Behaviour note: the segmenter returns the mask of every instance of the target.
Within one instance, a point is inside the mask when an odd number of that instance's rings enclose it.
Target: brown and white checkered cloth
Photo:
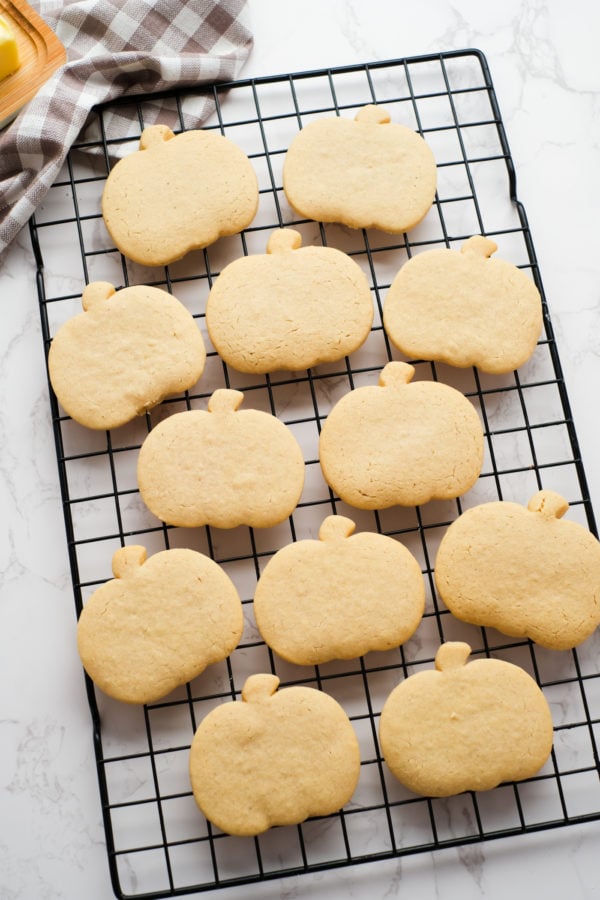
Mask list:
[[[245,0],[66,0],[59,2],[30,2],[55,32],[67,49],[67,61],[47,82],[8,128],[0,133],[0,257],[13,238],[34,212],[57,177],[69,149],[79,136],[93,106],[121,95],[147,94],[171,88],[232,79],[236,76],[252,48],[252,37],[246,23]],[[194,127],[201,125],[213,110],[208,100],[199,109]]]

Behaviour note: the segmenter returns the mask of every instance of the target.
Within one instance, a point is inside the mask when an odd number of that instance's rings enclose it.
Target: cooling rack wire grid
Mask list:
[[[139,708],[119,705],[87,684],[111,878],[117,896],[162,897],[354,864],[572,824],[600,817],[598,738],[600,707],[600,639],[592,637],[576,650],[558,653],[456,621],[437,599],[432,578],[436,549],[447,525],[464,509],[497,498],[525,503],[542,486],[560,492],[570,503],[569,517],[596,531],[570,409],[526,215],[517,199],[513,164],[487,63],[481,53],[470,50],[250,80],[119,102],[97,109],[31,226],[45,349],[61,324],[81,309],[81,291],[90,280],[110,281],[117,287],[146,282],[172,292],[194,314],[209,349],[206,369],[196,388],[163,404],[135,422],[110,432],[89,432],[69,419],[50,396],[77,613],[97,586],[110,578],[113,551],[125,544],[144,544],[149,553],[181,545],[206,553],[222,565],[243,598],[246,629],[232,656],[158,703]],[[497,377],[415,360],[416,379],[439,379],[465,392],[480,414],[485,434],[485,463],[477,485],[459,500],[368,513],[346,507],[329,490],[320,472],[316,447],[320,428],[336,400],[353,387],[375,383],[383,364],[400,355],[390,346],[381,324],[382,303],[394,275],[406,259],[428,248],[455,247],[479,232],[498,243],[498,255],[528,272],[542,292],[546,326],[532,359],[517,372]],[[352,801],[338,814],[272,830],[256,838],[231,838],[206,823],[192,797],[188,775],[188,750],[197,723],[214,706],[237,697],[248,674],[276,672],[283,686],[300,683],[326,690],[342,704],[359,736],[362,775]],[[535,779],[438,801],[414,796],[397,784],[383,763],[377,739],[379,714],[386,697],[402,678],[430,665],[442,640],[467,640],[476,656],[491,655],[520,665],[537,679],[551,706],[555,727],[552,756]],[[312,667],[292,666],[268,651],[253,621],[252,598],[257,578],[275,552],[290,541],[316,536],[322,519],[334,512],[351,517],[359,530],[376,530],[401,540],[419,560],[427,586],[426,614],[413,639],[398,649]],[[260,376],[242,375],[227,367],[211,348],[203,318],[211,283],[225,265],[243,254],[264,253],[270,230],[288,224],[302,232],[303,244],[320,243],[346,251],[363,268],[371,286],[376,318],[368,340],[351,358],[307,371]],[[219,386],[243,390],[246,406],[272,412],[292,430],[304,452],[307,482],[297,510],[281,525],[267,530],[165,527],[143,506],[136,483],[137,453],[148,430],[174,411],[205,407],[208,396]],[[135,148],[144,126],[163,120],[175,131],[189,129],[208,104],[215,108],[206,126],[226,135],[248,154],[259,178],[260,208],[250,228],[165,268],[147,269],[126,260],[112,246],[100,215],[100,196],[113,160]],[[418,129],[434,152],[438,167],[438,194],[427,218],[407,235],[394,236],[298,219],[281,190],[284,152],[299,129],[320,116],[353,116],[361,105],[375,102],[386,106],[394,120]],[[66,249],[70,270],[54,276],[46,264]]]

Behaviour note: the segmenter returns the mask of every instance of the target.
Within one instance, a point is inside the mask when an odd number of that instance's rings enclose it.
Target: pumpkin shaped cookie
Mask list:
[[[382,754],[392,773],[405,786],[416,793],[428,796],[443,797],[463,792],[488,790],[505,781],[518,781],[534,776],[548,759],[553,744],[553,727],[549,706],[539,686],[522,668],[503,660],[483,658],[467,662],[471,648],[463,642],[450,642],[441,645],[435,657],[435,669],[419,671],[400,683],[388,697],[381,712],[379,732]]]
[[[118,161],[109,174],[102,194],[102,213],[106,227],[117,248],[129,259],[147,266],[165,265],[176,261],[192,250],[206,247],[222,236],[239,233],[251,223],[258,206],[258,185],[256,175],[248,158],[233,142],[221,135],[209,130],[191,130],[176,135],[165,125],[152,125],[142,132],[138,151]]]
[[[389,362],[382,371],[377,385],[360,387],[344,395],[333,408],[324,423],[319,439],[319,457],[325,480],[344,502],[361,509],[383,509],[394,505],[413,506],[435,499],[452,499],[466,492],[479,477],[483,460],[483,431],[477,412],[465,396],[450,386],[432,381],[411,383],[415,368],[403,362]]]
[[[533,281],[523,272],[507,261],[489,258],[498,248],[494,242],[482,236],[473,236],[466,241],[459,252],[448,249],[430,250],[419,254],[404,264],[392,283],[384,303],[384,328],[395,346],[410,358],[442,361],[458,367],[476,366],[487,373],[500,374],[514,370],[527,361],[534,351],[541,333],[543,321],[541,297]]]
[[[84,312],[71,318],[58,329],[50,348],[48,360],[49,376],[55,394],[67,413],[77,422],[92,429],[110,429],[121,425],[159,404],[166,396],[185,391],[196,383],[204,369],[206,354],[202,336],[191,314],[176,298],[161,289],[145,286],[132,286],[118,291],[109,283],[93,282],[84,289],[82,303]]]
[[[319,540],[300,540],[279,550],[266,566],[258,582],[254,598],[254,609],[257,626],[265,642],[284,659],[302,665],[320,664],[333,659],[348,659],[360,656],[372,650],[386,650],[404,643],[416,630],[424,612],[425,590],[420,566],[410,552],[399,542],[382,534],[365,532],[354,535],[355,523],[344,516],[328,516],[319,529]]]
[[[569,507],[567,501],[554,491],[542,490],[533,496],[526,507],[514,502],[498,501],[479,505],[464,512],[449,527],[440,544],[435,563],[435,582],[441,598],[456,617],[473,624],[493,627],[510,636],[527,637],[548,649],[565,650],[576,646],[592,634],[600,623],[600,542],[579,523],[561,519]]]
[[[104,693],[123,702],[137,704],[155,702],[180,685],[196,677],[209,665],[227,657],[239,643],[243,628],[242,605],[235,586],[220,566],[208,557],[188,549],[172,549],[159,552],[147,559],[144,546],[128,546],[117,551],[113,557],[114,578],[97,589],[87,601],[78,620],[77,635],[79,653],[84,667],[90,677]]]
[[[294,371],[341,359],[358,348],[368,336],[373,320],[373,304],[367,279],[358,265],[346,254],[334,248],[317,246],[301,247],[301,235],[293,229],[280,229],[272,233],[267,246],[267,254],[242,257],[227,265],[213,284],[206,306],[206,323],[211,340],[221,357],[238,371],[253,373],[265,373],[283,369]]]
[[[242,836],[257,835],[276,825],[298,824],[310,816],[325,816],[337,811],[349,801],[357,785],[360,768],[358,741],[346,713],[333,698],[321,691],[306,686],[293,686],[277,690],[280,681],[276,675],[256,674],[246,680],[240,701],[228,702],[212,710],[201,722],[192,741],[190,756],[190,776],[195,801],[208,820],[227,833]]]
[[[390,233],[400,233],[415,227],[424,217],[434,201],[437,180],[436,163],[430,148],[418,134],[407,127],[390,121],[390,114],[380,106],[367,105],[358,112],[354,120],[341,117],[317,119],[302,129],[292,142],[285,156],[283,171],[283,188],[289,203],[302,216],[324,222],[338,222],[354,228],[377,228]]]
[[[210,525],[222,528],[231,528],[241,525],[268,527],[279,523],[292,513],[299,500],[304,485],[304,462],[301,449],[291,431],[273,415],[257,410],[238,410],[244,399],[243,394],[237,390],[217,389],[208,401],[208,410],[190,410],[170,416],[155,427],[143,441],[138,460],[138,483],[142,499],[157,517],[168,524],[187,527]]]

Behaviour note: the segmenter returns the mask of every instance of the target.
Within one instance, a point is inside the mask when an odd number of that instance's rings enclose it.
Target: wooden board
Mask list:
[[[30,100],[52,73],[66,61],[66,53],[65,48],[50,28],[24,0],[0,0],[0,16],[6,19],[15,37],[19,54],[20,65],[17,71],[0,81],[0,128],[8,124],[26,102]]]

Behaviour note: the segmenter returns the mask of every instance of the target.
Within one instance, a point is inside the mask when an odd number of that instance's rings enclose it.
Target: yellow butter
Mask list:
[[[15,72],[19,67],[19,57],[17,44],[14,35],[5,19],[0,16],[0,80]]]

